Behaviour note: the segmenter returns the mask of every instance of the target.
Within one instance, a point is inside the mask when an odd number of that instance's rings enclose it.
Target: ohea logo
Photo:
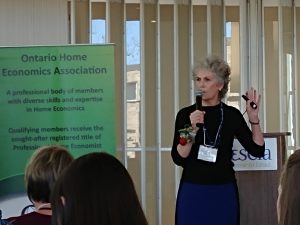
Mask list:
[[[271,156],[271,150],[269,149],[265,149],[265,153],[263,157],[256,157],[252,156],[244,149],[233,149],[233,153],[232,158],[233,161],[237,161],[254,160],[272,160]]]

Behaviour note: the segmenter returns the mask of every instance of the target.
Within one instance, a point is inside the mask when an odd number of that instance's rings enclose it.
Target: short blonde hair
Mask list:
[[[28,198],[29,196],[30,201],[49,202],[51,191],[54,184],[58,177],[67,166],[73,161],[73,157],[65,147],[57,145],[50,146],[43,146],[36,150],[33,154],[31,158],[26,167],[25,174],[25,182]]]

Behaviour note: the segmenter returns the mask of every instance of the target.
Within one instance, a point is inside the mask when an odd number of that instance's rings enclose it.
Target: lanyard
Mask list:
[[[217,133],[215,137],[214,144],[212,145],[208,145],[215,148],[218,145],[220,141],[220,131],[223,124],[224,113],[223,110],[223,105],[221,101],[220,106],[221,116],[221,120],[218,128]],[[207,130],[205,126],[205,124],[203,125],[204,141],[204,145],[207,146],[209,146],[205,144],[206,136],[210,143],[212,143],[211,139],[209,137],[208,133],[205,131]]]

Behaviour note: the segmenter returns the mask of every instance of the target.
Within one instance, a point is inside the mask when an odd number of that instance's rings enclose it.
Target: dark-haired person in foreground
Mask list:
[[[132,180],[128,172],[118,159],[106,153],[99,153],[90,153],[80,157],[74,161],[58,180],[55,186],[51,200],[53,208],[53,225],[148,225],[141,206]]]
[[[51,146],[44,146],[40,148],[35,151],[26,167],[25,174],[25,182],[27,193],[29,199],[32,203],[34,207],[34,211],[20,216],[7,218],[7,220],[14,225],[51,225],[51,219],[52,211],[50,201],[50,197],[53,186],[58,177],[67,166],[73,161],[73,157],[66,148],[56,145]]]

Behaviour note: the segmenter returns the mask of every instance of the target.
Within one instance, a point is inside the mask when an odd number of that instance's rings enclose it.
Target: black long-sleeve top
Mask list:
[[[235,182],[235,173],[233,169],[232,155],[233,153],[232,149],[234,138],[237,138],[243,147],[254,157],[264,157],[265,145],[261,146],[255,143],[252,138],[252,133],[239,110],[224,103],[223,102],[215,106],[203,106],[203,110],[205,111],[204,121],[204,125],[206,129],[206,137],[209,137],[213,142],[214,140],[221,121],[221,104],[223,108],[223,124],[220,131],[220,140],[218,146],[217,145],[218,150],[216,162],[208,162],[203,160],[197,159],[200,145],[203,145],[204,140],[203,128],[199,128],[189,156],[186,158],[180,156],[177,150],[177,146],[179,142],[180,133],[178,131],[187,125],[191,126],[189,115],[196,109],[195,104],[184,108],[178,112],[176,117],[174,137],[171,153],[174,163],[183,167],[183,171],[181,179],[183,181],[202,184],[219,184],[231,182]],[[206,145],[208,140],[206,139]]]

